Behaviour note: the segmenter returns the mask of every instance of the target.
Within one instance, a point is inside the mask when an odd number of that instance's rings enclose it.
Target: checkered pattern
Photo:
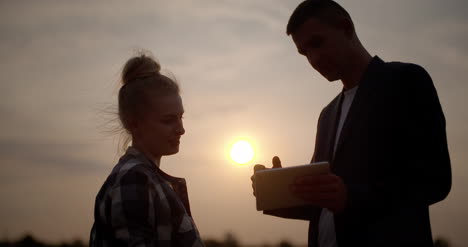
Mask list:
[[[147,247],[151,246],[168,247],[203,247],[203,243],[191,216],[185,179],[170,176],[161,171],[157,166],[134,148],[130,147],[114,168],[97,195],[95,205],[95,219],[90,238],[90,247],[129,246]]]

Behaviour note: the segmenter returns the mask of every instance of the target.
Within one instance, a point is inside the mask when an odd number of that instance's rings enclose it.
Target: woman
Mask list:
[[[151,57],[144,55],[139,55],[128,60],[122,72],[122,86],[119,92],[118,102],[119,118],[123,128],[129,135],[132,144],[116,165],[98,193],[95,204],[95,220],[91,233],[90,246],[204,246],[191,216],[185,179],[173,177],[163,172],[160,168],[161,156],[176,154],[179,150],[180,137],[185,133],[182,122],[182,116],[184,111],[177,83],[173,80],[160,73],[160,65]]]

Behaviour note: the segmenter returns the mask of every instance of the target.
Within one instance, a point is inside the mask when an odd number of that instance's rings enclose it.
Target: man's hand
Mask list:
[[[255,195],[255,186],[254,188],[255,180],[255,172],[259,171],[260,170],[267,169],[264,165],[260,164],[256,164],[254,167],[254,173],[251,177],[253,192],[254,197]],[[280,157],[274,156],[272,160],[272,168],[280,168],[282,167],[281,162],[279,158]]]
[[[329,209],[336,214],[343,212],[346,204],[347,196],[347,189],[342,179],[334,174],[325,174],[323,175],[315,175],[298,177],[290,188],[293,194],[309,203],[320,207]]]

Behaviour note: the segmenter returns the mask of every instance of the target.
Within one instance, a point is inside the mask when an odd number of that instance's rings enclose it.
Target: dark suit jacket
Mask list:
[[[312,162],[330,161],[333,173],[341,177],[347,187],[348,199],[344,213],[334,215],[338,247],[353,246],[433,246],[429,216],[429,205],[442,200],[448,195],[451,187],[451,172],[449,155],[447,146],[444,116],[431,78],[423,68],[417,65],[397,62],[385,63],[379,57],[374,57],[363,76],[342,129],[334,157],[332,155],[341,93],[322,110],[319,118],[315,149]],[[321,209],[313,206],[264,212],[281,217],[310,220],[309,235],[309,246],[317,246],[318,222]]]

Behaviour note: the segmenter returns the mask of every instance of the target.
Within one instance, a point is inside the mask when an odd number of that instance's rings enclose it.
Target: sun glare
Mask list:
[[[243,165],[252,160],[254,156],[254,151],[252,146],[248,141],[244,140],[239,140],[232,145],[230,153],[232,160],[239,164]]]

